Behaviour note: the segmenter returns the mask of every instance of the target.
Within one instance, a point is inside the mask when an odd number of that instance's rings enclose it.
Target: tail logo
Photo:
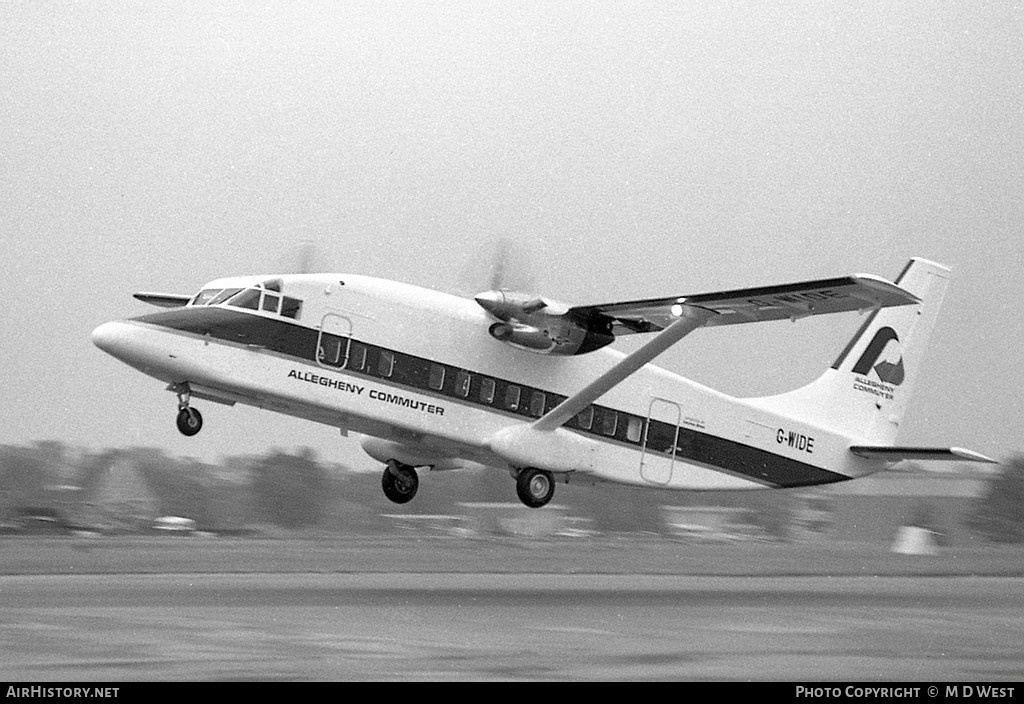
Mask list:
[[[892,386],[899,386],[904,381],[905,375],[902,355],[899,349],[899,339],[897,333],[890,327],[882,327],[877,332],[852,370],[856,374],[865,376],[873,369],[881,381]],[[898,358],[896,362],[886,360],[878,361],[884,351],[889,347],[891,342]],[[887,354],[888,359],[893,358]]]

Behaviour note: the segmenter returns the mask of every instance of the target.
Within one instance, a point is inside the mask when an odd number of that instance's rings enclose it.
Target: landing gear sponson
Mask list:
[[[201,430],[203,422],[202,416],[198,410],[190,407],[190,401],[191,393],[188,384],[181,384],[175,389],[178,399],[178,412],[176,420],[177,427],[180,432],[187,436],[193,436]]]

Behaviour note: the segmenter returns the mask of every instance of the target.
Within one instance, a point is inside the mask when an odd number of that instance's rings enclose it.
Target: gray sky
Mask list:
[[[202,404],[207,426],[193,439],[177,434],[174,395],[90,345],[89,332],[101,322],[155,310],[130,298],[139,289],[192,293],[206,280],[296,267],[302,240],[316,241],[318,268],[387,277],[454,292],[487,288],[486,249],[499,236],[515,241],[541,293],[576,304],[689,293],[863,272],[894,278],[911,255],[952,265],[954,277],[900,441],[918,444],[958,444],[1001,457],[1021,448],[1024,252],[1024,8],[999,2],[431,3],[0,3],[0,267],[5,285],[1,444],[56,438],[85,447],[144,445],[202,458],[309,445],[325,456],[365,469],[374,465],[329,428],[247,408]],[[698,331],[660,359],[665,366],[731,394],[778,393],[811,380],[827,367],[859,324],[856,315]],[[465,280],[476,262],[479,281]]]

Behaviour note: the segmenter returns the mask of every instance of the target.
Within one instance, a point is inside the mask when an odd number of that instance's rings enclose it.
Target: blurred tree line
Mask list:
[[[988,489],[984,496],[980,499],[970,517],[968,525],[972,531],[991,542],[1002,543],[1024,543],[1024,456],[1018,455],[1001,465],[999,473],[989,482]]]
[[[194,520],[200,529],[225,532],[278,528],[292,530],[381,531],[393,526],[387,515],[461,515],[461,503],[516,503],[514,484],[507,472],[492,470],[439,472],[422,481],[415,501],[401,506],[388,502],[381,492],[380,473],[354,473],[343,465],[320,462],[312,451],[285,452],[277,449],[262,455],[229,457],[217,465],[167,455],[160,450],[141,448],[84,452],[51,441],[28,446],[0,446],[0,524],[30,512],[48,511],[62,516],[69,525],[85,527],[101,525],[113,515],[132,511],[137,525],[150,525],[156,516],[178,516]],[[571,515],[590,519],[590,527],[602,532],[665,532],[664,506],[715,506],[746,509],[746,520],[774,539],[787,539],[798,505],[793,491],[713,492],[674,492],[607,484],[589,485],[559,484],[554,503],[567,507]],[[976,504],[969,523],[971,530],[995,543],[1024,542],[1024,457],[1016,457],[991,479],[987,493]],[[136,485],[125,489],[134,475]]]
[[[17,514],[45,509],[59,512],[69,525],[86,527],[104,523],[113,514],[132,513],[136,528],[160,516],[178,516],[194,520],[199,528],[225,532],[272,528],[382,531],[391,525],[383,515],[458,515],[462,503],[516,503],[514,483],[507,472],[492,470],[440,472],[421,483],[417,498],[409,504],[395,505],[383,498],[379,473],[353,473],[342,465],[322,464],[311,451],[287,452],[276,449],[264,455],[231,457],[216,465],[168,455],[160,450],[145,448],[78,453],[54,441],[28,447],[0,446],[0,521],[9,520]],[[589,518],[594,529],[605,532],[660,532],[664,530],[663,504],[717,505],[750,508],[754,519],[771,535],[782,537],[790,514],[789,497],[780,492],[689,494],[604,484],[593,485],[559,485],[555,503],[568,507],[572,514]],[[142,479],[137,487],[111,489],[111,482],[132,483],[131,475]]]

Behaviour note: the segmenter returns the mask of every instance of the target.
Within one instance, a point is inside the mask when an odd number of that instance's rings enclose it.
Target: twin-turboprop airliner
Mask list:
[[[910,447],[894,444],[948,280],[948,268],[913,258],[895,282],[862,274],[782,285],[596,305],[569,305],[501,288],[481,293],[472,300],[392,281],[348,274],[309,274],[223,278],[208,283],[195,295],[137,293],[136,299],[170,309],[98,326],[91,335],[96,346],[167,385],[178,397],[177,428],[191,436],[203,427],[194,399],[233,405],[241,403],[323,423],[357,434],[366,453],[384,464],[383,493],[394,503],[408,503],[418,490],[418,471],[482,465],[509,469],[522,503],[537,508],[550,502],[557,482],[611,482],[662,489],[697,490],[784,488],[832,483],[871,474],[903,459],[993,461],[960,448]],[[660,354],[699,327],[785,320],[856,311],[864,320],[833,363],[816,381],[794,391],[761,398],[732,398],[650,363]],[[628,335],[651,336],[630,355],[609,348],[616,338]]]

